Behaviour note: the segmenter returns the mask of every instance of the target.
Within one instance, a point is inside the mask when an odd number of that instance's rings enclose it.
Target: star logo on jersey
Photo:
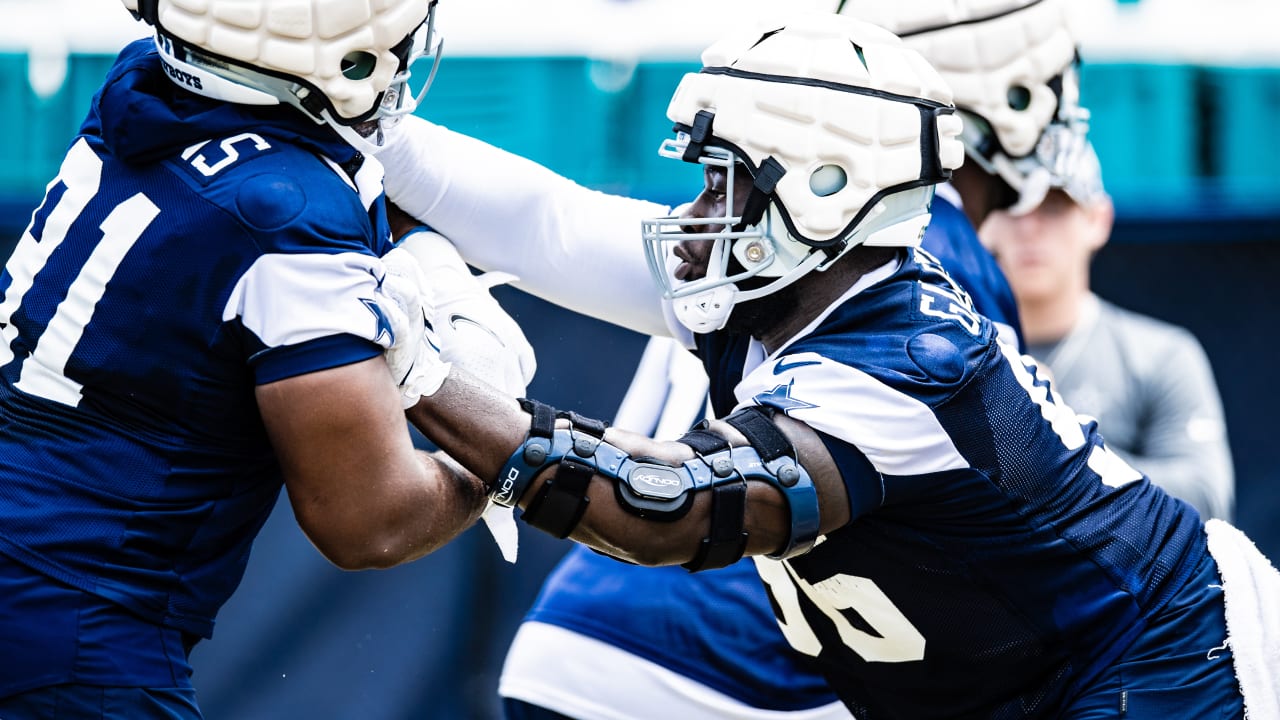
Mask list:
[[[377,322],[376,331],[372,341],[381,344],[385,336],[388,346],[394,343],[395,337],[390,320],[386,313],[377,301],[367,298],[359,299],[374,316]]]
[[[772,390],[755,395],[753,399],[756,404],[767,405],[779,409],[784,413],[790,415],[792,411],[814,408],[817,406],[791,396],[794,380],[787,384],[775,386]]]

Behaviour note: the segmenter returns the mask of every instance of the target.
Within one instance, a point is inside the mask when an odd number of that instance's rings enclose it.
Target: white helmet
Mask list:
[[[885,30],[851,18],[823,14],[797,16],[785,22],[735,34],[712,45],[702,54],[703,70],[684,76],[670,103],[667,115],[674,122],[678,137],[664,142],[660,155],[728,169],[727,217],[707,218],[669,216],[644,222],[643,231],[651,272],[668,298],[673,298],[678,319],[697,333],[723,328],[735,303],[762,297],[785,287],[814,269],[823,270],[856,245],[917,246],[928,222],[933,187],[964,161],[960,119],[954,115],[949,88],[925,60]],[[684,283],[673,278],[675,243],[697,239],[714,240],[707,276]],[[755,182],[741,215],[733,216],[733,175],[748,171]],[[736,283],[754,276],[773,280],[746,290]]]
[[[1020,195],[1011,212],[1026,212],[1038,205],[1050,187],[1065,185],[1084,152],[1089,114],[1079,103],[1074,4],[1079,0],[843,0],[838,11],[887,28],[928,59],[950,85],[965,123],[963,138],[968,156],[988,173],[1002,178]]]
[[[395,117],[412,112],[426,87],[415,95],[408,91],[409,67],[419,57],[438,54],[440,40],[434,29],[435,0],[122,0],[124,6],[156,29],[156,43],[172,81],[198,94],[229,102],[259,105],[292,104],[317,121],[341,128],[385,117]]]

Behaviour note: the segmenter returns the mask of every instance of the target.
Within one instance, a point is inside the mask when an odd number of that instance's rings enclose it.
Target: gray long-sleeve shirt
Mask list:
[[[1234,506],[1234,474],[1221,400],[1207,356],[1197,339],[1185,328],[1129,311],[1095,297],[1089,297],[1076,327],[1058,343],[1028,346],[1029,352],[1052,370],[1058,392],[1077,413],[1096,417],[1107,445],[1168,492],[1192,504],[1206,518],[1231,519]]]

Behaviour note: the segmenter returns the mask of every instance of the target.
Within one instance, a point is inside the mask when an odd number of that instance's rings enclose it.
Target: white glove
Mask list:
[[[424,286],[430,294],[433,307],[430,317],[442,361],[452,363],[503,392],[516,397],[522,397],[536,370],[536,359],[533,350],[518,325],[489,293],[490,287],[517,279],[505,273],[490,273],[474,276],[449,240],[437,233],[423,229],[406,235],[398,245],[416,258],[422,271]]]
[[[520,328],[488,292],[493,286],[515,280],[515,276],[493,272],[474,277],[451,242],[440,234],[423,229],[409,234],[401,240],[400,247],[416,258],[433,299],[432,324],[439,344],[441,359],[457,365],[483,381],[514,397],[522,397],[537,368],[534,352]],[[490,502],[481,516],[507,562],[515,563],[518,555],[518,531],[512,509]]]
[[[402,248],[394,248],[381,258],[386,271],[380,287],[381,293],[391,301],[380,304],[389,321],[394,338],[384,354],[392,376],[401,392],[402,406],[406,409],[416,404],[420,397],[431,395],[440,388],[450,371],[449,363],[443,361],[428,332],[431,306],[423,290],[427,285],[416,259]]]

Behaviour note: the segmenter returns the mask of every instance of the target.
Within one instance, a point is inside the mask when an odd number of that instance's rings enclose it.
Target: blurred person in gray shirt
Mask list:
[[[1098,297],[1090,290],[1090,266],[1093,256],[1109,239],[1114,217],[1113,203],[1104,190],[1097,155],[1090,147],[1078,161],[1090,171],[1077,173],[1071,185],[1052,189],[1040,205],[1022,216],[1003,211],[994,212],[980,229],[983,242],[994,253],[1016,296],[1028,352],[1051,369],[1057,391],[1079,412],[1097,418],[1109,447],[1168,491],[1193,505],[1204,518],[1231,519],[1234,500],[1234,475],[1221,400],[1207,356],[1199,341],[1187,329],[1119,307]]]

